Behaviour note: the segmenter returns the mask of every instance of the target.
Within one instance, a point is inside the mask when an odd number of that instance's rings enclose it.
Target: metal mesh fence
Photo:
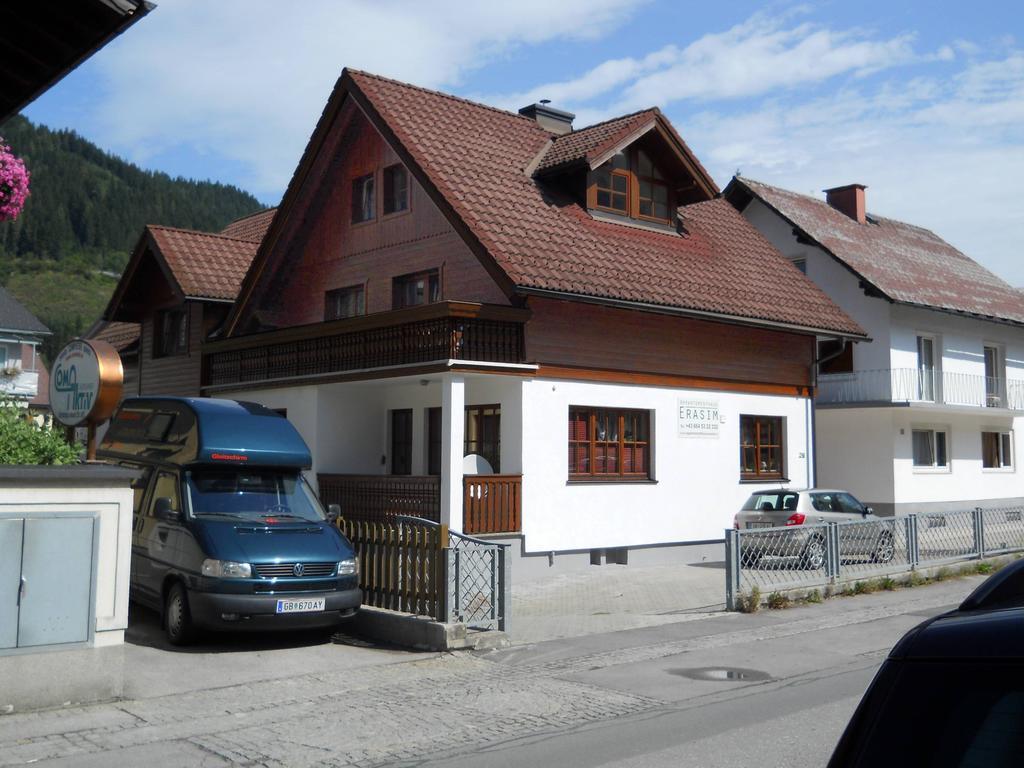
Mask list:
[[[847,521],[786,527],[738,529],[726,531],[727,569],[727,604],[734,609],[740,594],[749,593],[756,587],[762,594],[804,587],[809,589],[838,582],[902,573],[913,569],[1002,553],[1024,550],[1024,507],[1012,507],[915,514],[892,518]]]

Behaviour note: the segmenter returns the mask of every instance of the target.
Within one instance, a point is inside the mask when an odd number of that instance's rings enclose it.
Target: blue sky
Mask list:
[[[868,184],[868,210],[930,228],[1015,285],[1024,286],[1024,208],[1013,192],[1024,173],[1024,7],[1015,2],[841,2],[703,3],[648,0],[518,0],[514,3],[406,2],[402,0],[306,0],[301,4],[259,0],[158,0],[158,8],[33,104],[26,112],[31,119],[56,127],[72,127],[101,146],[151,169],[237,184],[270,205],[280,198],[342,66],[352,66],[513,109],[542,97],[577,114],[577,126],[650,105],[661,107],[722,187],[734,172],[807,193],[850,182]]]

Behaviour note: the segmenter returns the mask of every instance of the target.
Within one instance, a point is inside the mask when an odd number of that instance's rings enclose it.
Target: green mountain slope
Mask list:
[[[154,223],[215,232],[233,220],[264,207],[253,196],[233,186],[185,179],[145,170],[112,155],[71,131],[54,131],[17,116],[0,126],[0,135],[25,162],[31,174],[30,196],[18,221],[0,224],[0,282],[56,333],[46,351],[57,349],[69,338],[90,326],[109,298],[116,280],[112,276],[121,272],[145,224]]]

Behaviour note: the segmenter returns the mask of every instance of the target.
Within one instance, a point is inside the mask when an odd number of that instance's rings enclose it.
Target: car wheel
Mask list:
[[[176,582],[169,591],[165,600],[163,621],[166,636],[170,643],[177,646],[186,645],[194,639],[195,629],[191,618],[186,591],[183,585]]]
[[[806,544],[800,556],[800,563],[803,568],[809,570],[818,570],[824,567],[826,559],[826,549],[824,541],[816,537],[812,537]]]
[[[888,563],[892,561],[895,555],[895,548],[892,534],[888,532],[884,532],[880,534],[871,558],[874,563]]]

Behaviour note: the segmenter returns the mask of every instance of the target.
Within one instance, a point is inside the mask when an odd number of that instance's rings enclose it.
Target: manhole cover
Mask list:
[[[682,668],[667,670],[671,674],[697,680],[724,682],[757,682],[771,680],[771,674],[758,670],[739,668]]]

